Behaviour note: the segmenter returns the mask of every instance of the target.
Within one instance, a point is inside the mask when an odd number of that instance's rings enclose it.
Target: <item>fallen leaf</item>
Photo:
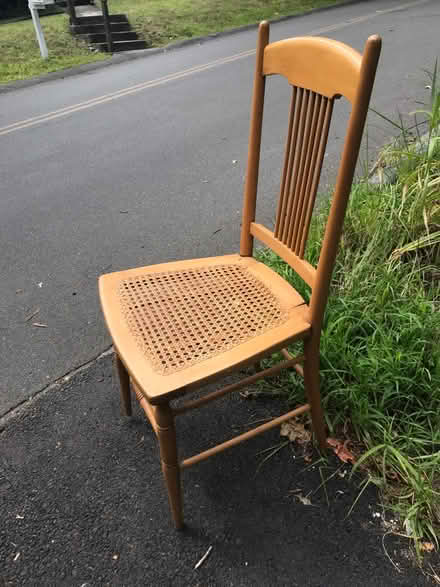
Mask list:
[[[303,424],[295,419],[291,419],[281,424],[280,435],[286,437],[292,442],[297,442],[301,445],[311,442],[311,432],[305,428]]]
[[[421,545],[421,549],[425,551],[430,552],[434,550],[434,544],[431,542],[422,542]]]
[[[397,480],[399,477],[399,475],[394,471],[387,471],[386,476],[387,474],[387,477],[393,480]]]
[[[296,496],[298,499],[303,505],[310,506],[312,505],[311,501],[309,498],[305,497],[301,494],[296,495]]]
[[[253,393],[247,390],[244,390],[239,392],[239,395],[245,399],[248,399],[252,394]]]
[[[37,284],[39,288],[42,288],[43,284],[43,282],[40,282]]]
[[[354,464],[356,460],[355,456],[348,450],[347,446],[349,442],[348,440],[344,442],[333,438],[327,438],[327,443],[333,450],[340,460],[345,463],[350,461]]]

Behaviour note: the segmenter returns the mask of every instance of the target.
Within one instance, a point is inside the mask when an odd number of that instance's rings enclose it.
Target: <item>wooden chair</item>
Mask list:
[[[269,24],[263,21],[259,29],[252,107],[247,173],[245,182],[240,254],[174,262],[121,271],[101,276],[99,282],[100,297],[106,322],[114,343],[116,364],[120,380],[122,405],[126,414],[131,415],[130,382],[158,438],[161,463],[174,522],[178,529],[183,525],[180,474],[181,470],[278,425],[296,415],[310,410],[314,432],[320,449],[326,449],[326,433],[319,393],[319,351],[321,327],[332,273],[381,47],[381,37],[373,36],[368,39],[363,55],[338,41],[315,37],[292,38],[268,44]],[[192,457],[179,460],[176,442],[175,417],[282,369],[294,367],[304,378],[307,403],[269,422]],[[266,75],[283,75],[293,87],[284,164],[274,232],[255,222],[255,216],[262,120]],[[335,98],[346,97],[352,105],[335,188],[317,269],[303,259]],[[259,362],[264,357],[280,350],[286,360],[224,388],[174,407],[169,404],[174,399],[199,388],[225,374]],[[312,289],[309,305],[284,279],[253,258],[253,238],[258,239],[285,260]],[[303,354],[291,357],[285,347],[298,340],[303,340]]]

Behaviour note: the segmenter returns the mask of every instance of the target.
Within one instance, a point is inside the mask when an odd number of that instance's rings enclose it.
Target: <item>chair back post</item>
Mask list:
[[[253,237],[250,232],[250,225],[255,219],[256,203],[258,180],[263,113],[265,84],[265,77],[263,74],[263,66],[264,50],[269,40],[269,24],[266,20],[259,24],[259,31],[256,55],[256,67],[254,81],[250,128],[247,166],[244,193],[240,249],[240,256],[252,256],[253,248]]]
[[[378,61],[381,49],[381,39],[377,34],[368,38],[365,47],[362,59],[358,86],[350,117],[333,197],[324,237],[314,285],[310,302],[310,318],[312,325],[312,335],[319,344],[321,327],[328,296],[332,274],[344,221],[345,213],[350,193],[362,137]]]

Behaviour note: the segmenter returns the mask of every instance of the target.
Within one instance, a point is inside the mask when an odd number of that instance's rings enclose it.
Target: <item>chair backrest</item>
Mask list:
[[[328,291],[353,178],[381,47],[381,38],[373,35],[367,41],[363,55],[340,42],[320,37],[297,37],[269,44],[269,24],[265,22],[260,24],[252,105],[247,171],[245,185],[240,254],[244,256],[252,256],[254,237],[263,242],[288,263],[312,288],[310,303],[310,319],[313,325],[320,328],[328,295]],[[287,135],[287,141],[274,232],[255,222],[256,203],[265,85],[265,77],[274,74],[283,75],[292,86],[292,98]],[[349,119],[334,192],[317,269],[303,259],[326,147],[334,100],[342,96],[348,99],[352,107]]]

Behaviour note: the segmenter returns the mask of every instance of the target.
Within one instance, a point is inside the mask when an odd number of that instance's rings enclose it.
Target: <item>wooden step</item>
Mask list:
[[[89,34],[81,35],[78,36],[89,43],[94,44],[106,43],[107,40],[105,32],[97,32]],[[121,41],[130,41],[138,39],[137,33],[133,31],[128,31],[116,32],[112,31],[112,42]]]
[[[85,16],[76,18],[76,25],[103,24],[103,15],[97,16]],[[112,14],[108,16],[111,23],[127,23],[128,21],[126,14]]]
[[[147,43],[143,40],[137,39],[139,40],[116,41],[112,43],[113,47],[113,52],[119,52],[135,50],[139,50],[148,48]],[[97,49],[104,52],[107,52],[107,43],[94,43],[93,48]]]
[[[75,6],[88,5],[94,4],[92,0],[73,0]],[[65,0],[55,0],[55,4],[60,7],[65,8],[67,7],[67,1]]]
[[[71,25],[70,28],[72,34],[77,35],[93,34],[98,33],[105,33],[105,28],[102,23],[100,24]],[[115,22],[111,24],[111,31],[114,32],[130,31],[131,29],[129,22]]]

